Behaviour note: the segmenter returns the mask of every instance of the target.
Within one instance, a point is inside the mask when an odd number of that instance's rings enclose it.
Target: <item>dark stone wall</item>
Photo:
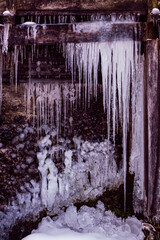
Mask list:
[[[86,10],[97,10],[118,11],[145,11],[147,8],[147,2],[148,0],[100,0],[50,0],[0,0],[0,9],[1,13],[2,11],[6,5],[10,8],[13,8],[13,5],[16,10],[19,9],[23,9],[28,10],[32,9],[39,10],[45,10],[49,9],[56,10]]]
[[[6,1],[2,0],[0,0],[0,13],[2,10],[3,12],[6,6]]]

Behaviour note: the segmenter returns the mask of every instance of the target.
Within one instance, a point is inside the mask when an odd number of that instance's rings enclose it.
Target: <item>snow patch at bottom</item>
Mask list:
[[[75,206],[70,206],[65,212],[61,212],[60,215],[52,220],[50,217],[43,218],[37,230],[33,230],[31,234],[22,239],[25,240],[68,240],[66,239],[73,240],[127,240],[125,239],[132,240],[144,240],[144,235],[142,231],[142,224],[137,218],[133,217],[128,217],[125,221],[120,218],[118,218],[110,211],[105,211],[104,204],[99,201],[96,208],[90,208],[86,206],[82,206],[78,212]]]

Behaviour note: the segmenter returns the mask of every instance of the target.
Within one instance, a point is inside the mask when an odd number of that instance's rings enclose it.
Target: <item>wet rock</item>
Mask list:
[[[159,239],[157,237],[157,233],[155,229],[151,224],[147,223],[143,223],[142,225],[143,227],[143,231],[145,235],[145,240],[154,240]]]

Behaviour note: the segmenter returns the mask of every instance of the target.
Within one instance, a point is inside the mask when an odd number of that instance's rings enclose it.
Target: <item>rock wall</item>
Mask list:
[[[118,11],[145,11],[147,8],[147,0],[120,0],[122,1],[116,0],[70,0],[72,1],[64,0],[59,0],[61,1],[56,0],[50,1],[52,0],[9,0],[3,1],[1,0],[0,3],[2,2],[3,5],[6,5],[11,8],[14,4],[15,9],[23,9],[27,10],[31,9],[46,10],[46,9],[59,10],[69,9],[76,10],[97,10]],[[0,8],[1,10],[1,6],[0,4]]]
[[[6,1],[2,0],[0,0],[0,11],[4,11],[6,5]]]

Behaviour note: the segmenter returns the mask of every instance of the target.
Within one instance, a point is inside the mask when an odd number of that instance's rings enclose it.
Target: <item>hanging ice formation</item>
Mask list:
[[[97,95],[99,55],[101,59],[102,83],[103,91],[103,105],[107,115],[108,131],[108,139],[112,139],[115,144],[116,133],[117,135],[119,128],[122,128],[123,148],[124,187],[124,209],[126,205],[126,173],[127,175],[128,134],[129,128],[133,134],[132,138],[135,143],[139,137],[140,140],[141,138],[140,145],[132,144],[132,151],[130,164],[131,166],[130,171],[135,173],[135,180],[134,193],[139,200],[144,198],[144,177],[141,173],[144,164],[143,147],[143,96],[142,75],[143,77],[142,68],[142,61],[139,48],[140,44],[139,42],[131,40],[119,41],[99,43],[69,43],[64,47],[64,51],[67,61],[67,66],[71,69],[72,75],[72,81],[76,82],[76,69],[78,69],[79,83],[79,90],[84,82],[85,86],[85,99],[86,105],[89,105],[92,97]],[[135,211],[141,211],[142,206],[135,205]],[[130,118],[132,115],[132,122]],[[78,94],[81,94],[80,90]]]
[[[56,126],[57,137],[61,130],[61,123],[66,121],[66,117],[72,116],[72,110],[81,99],[86,107],[89,107],[92,97],[97,97],[98,81],[98,72],[99,66],[101,63],[103,96],[103,107],[106,112],[108,129],[108,140],[112,139],[115,145],[116,137],[120,130],[122,132],[123,146],[124,189],[124,206],[126,206],[126,175],[128,170],[135,174],[134,182],[134,207],[137,212],[142,211],[143,208],[142,203],[144,199],[144,178],[143,171],[144,167],[143,130],[143,85],[142,81],[143,77],[143,56],[140,55],[140,42],[131,40],[124,41],[103,42],[89,43],[72,43],[64,44],[63,49],[66,60],[66,66],[71,70],[72,76],[72,84],[49,84],[31,83],[25,85],[25,92],[26,106],[28,114],[33,114],[33,120],[37,114],[37,127],[41,130],[43,125]],[[130,143],[130,149],[131,151],[129,164],[130,168],[128,169],[128,154],[129,150],[128,143],[128,132],[132,132],[132,140]],[[84,93],[82,97],[82,87]],[[65,115],[62,117],[62,111]],[[78,76],[78,84],[77,81],[77,74]]]
[[[34,42],[34,46],[36,42],[37,30],[37,24],[36,23],[32,21],[27,21],[29,22],[24,22],[22,25],[22,27],[27,27],[27,34],[28,40],[32,38],[33,38]]]
[[[58,137],[61,127],[61,123],[63,122],[65,124],[67,116],[72,113],[73,105],[74,107],[77,102],[78,98],[77,94],[78,94],[77,86],[73,84],[65,83],[62,84],[58,83],[48,83],[44,84],[40,83],[31,83],[31,82],[28,84],[24,84],[25,88],[25,95],[26,109],[28,114],[33,114],[33,120],[35,123],[35,118],[37,115],[37,127],[39,132],[41,132],[42,128],[43,125],[54,126],[56,127],[57,135]],[[62,111],[63,113],[63,119],[62,116]],[[32,103],[32,108],[31,105],[31,101]]]
[[[23,24],[26,22],[24,21],[30,22],[34,22],[37,24],[60,24],[71,23],[75,23],[78,21],[82,22],[101,21],[109,21],[119,23],[135,22],[140,17],[136,14],[128,14],[130,13],[124,14],[113,13],[111,14],[101,14],[83,15],[77,16],[73,14],[74,15],[65,15],[67,14],[61,15],[47,15],[43,16],[39,15],[33,16],[22,16],[21,19],[21,24]]]
[[[2,48],[0,48],[0,115],[1,113],[2,99]]]
[[[8,46],[9,32],[11,24],[7,24],[9,23],[5,24],[4,23],[4,27],[3,42],[2,51],[3,53],[7,53],[8,51]]]
[[[15,71],[15,90],[17,93],[17,87],[18,73],[18,61],[19,53],[19,49],[17,45],[15,45],[14,50],[14,57]]]

